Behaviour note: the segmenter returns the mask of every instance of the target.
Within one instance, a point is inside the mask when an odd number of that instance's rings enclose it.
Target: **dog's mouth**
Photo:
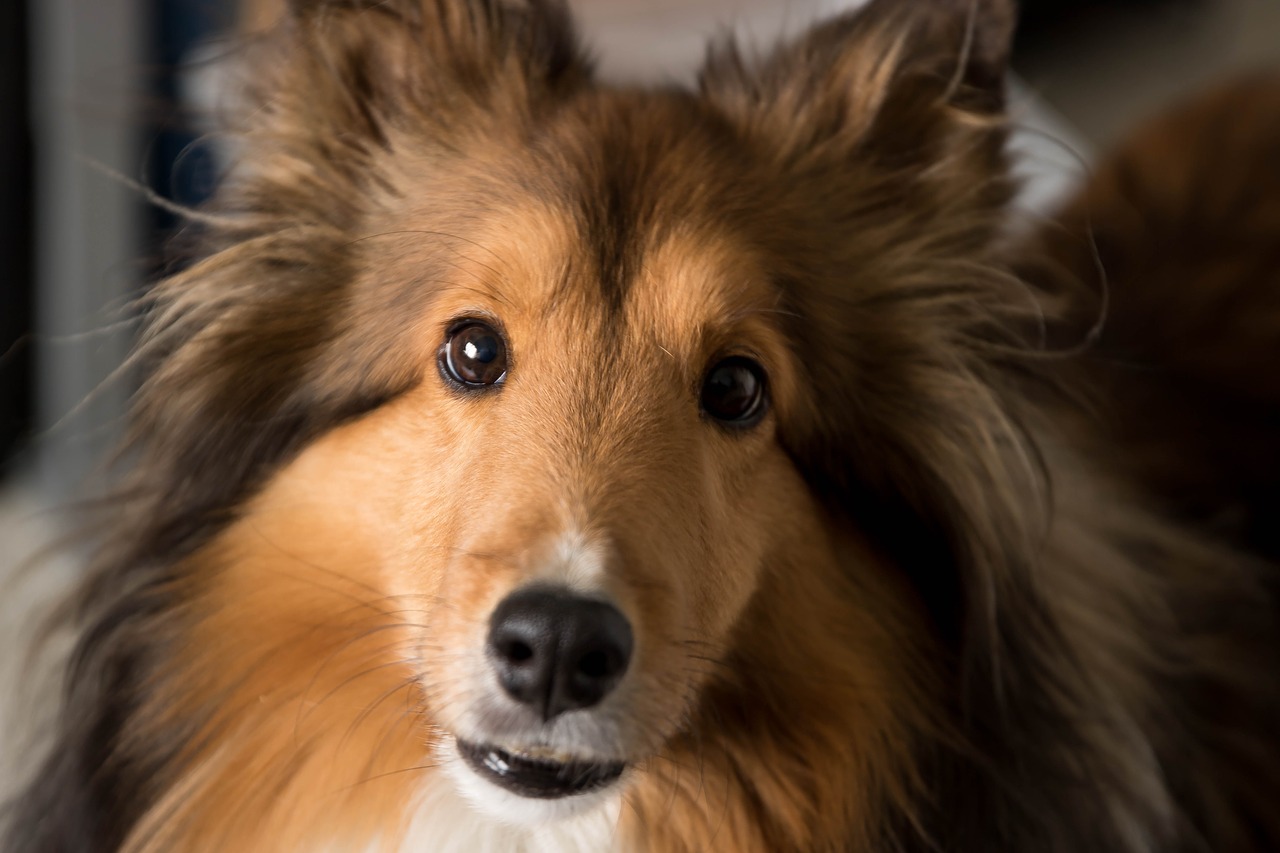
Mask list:
[[[530,748],[518,750],[501,748],[493,744],[475,743],[457,740],[458,752],[470,768],[484,779],[510,792],[523,797],[541,799],[557,799],[601,790],[616,782],[625,770],[626,762],[610,761],[589,761],[547,749]]]

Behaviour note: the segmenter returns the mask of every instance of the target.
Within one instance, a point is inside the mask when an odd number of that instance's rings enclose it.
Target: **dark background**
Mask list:
[[[0,4],[0,459],[6,459],[31,426],[33,394],[32,348],[18,342],[33,326],[32,177],[32,151],[29,110],[26,0],[11,0]]]

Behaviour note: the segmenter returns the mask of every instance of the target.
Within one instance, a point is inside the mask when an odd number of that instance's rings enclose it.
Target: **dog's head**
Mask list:
[[[503,817],[572,812],[692,724],[708,687],[726,661],[749,670],[751,644],[788,644],[808,599],[853,597],[858,572],[878,573],[885,556],[913,555],[918,581],[949,597],[955,560],[997,567],[1001,521],[1019,510],[1003,444],[1018,441],[982,373],[1005,329],[1013,284],[991,271],[988,257],[1010,189],[1004,170],[1000,83],[1012,14],[1003,1],[878,2],[812,31],[756,63],[726,44],[711,51],[696,92],[597,88],[560,4],[450,0],[300,1],[258,69],[258,103],[214,227],[225,248],[161,288],[154,346],[166,353],[139,406],[157,468],[174,472],[154,528],[168,542],[199,534],[162,508],[211,511],[258,489],[223,554],[262,550],[246,589],[272,561],[357,580],[410,629],[395,665],[410,668],[445,756],[477,803]],[[857,639],[860,629],[819,623],[818,630]],[[871,546],[848,543],[853,526]]]

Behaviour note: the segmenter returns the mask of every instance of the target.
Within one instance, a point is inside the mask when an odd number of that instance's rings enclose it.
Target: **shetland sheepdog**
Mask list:
[[[10,851],[503,851],[1127,853],[1276,850],[1280,844],[1280,678],[1275,559],[1280,558],[1280,78],[1259,77],[1210,94],[1157,121],[1103,163],[1077,202],[1031,237],[1012,238],[1003,82],[1015,12],[1011,0],[876,0],[754,58],[725,40],[711,46],[696,89],[626,89],[595,83],[563,4],[546,0],[294,0],[286,21],[254,52],[235,165],[210,208],[191,214],[200,257],[150,291],[124,483],[79,606],[82,627],[52,753],[16,806],[7,837]]]

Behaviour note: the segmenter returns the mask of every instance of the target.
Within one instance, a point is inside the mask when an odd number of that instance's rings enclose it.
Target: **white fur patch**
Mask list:
[[[590,596],[607,591],[607,572],[611,549],[607,543],[592,539],[578,530],[569,530],[560,535],[556,541],[546,566],[538,574],[540,580],[562,584],[574,592]]]

